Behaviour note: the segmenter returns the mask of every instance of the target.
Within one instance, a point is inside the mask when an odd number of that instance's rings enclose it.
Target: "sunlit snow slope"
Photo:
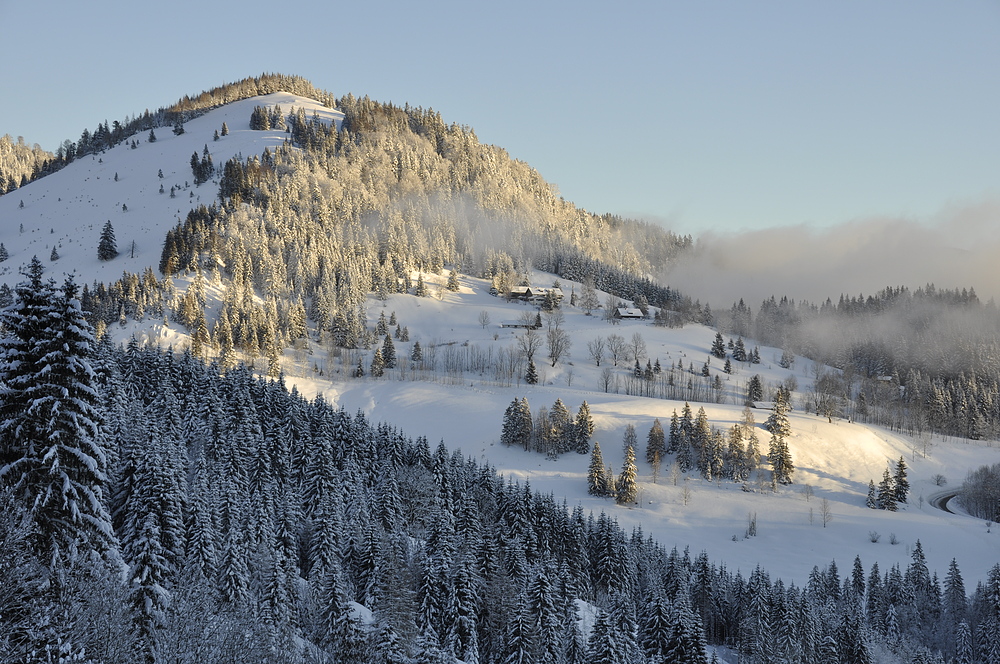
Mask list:
[[[239,154],[247,158],[284,143],[285,131],[253,131],[248,124],[253,107],[279,105],[286,114],[294,108],[303,108],[310,119],[315,112],[323,120],[339,123],[343,114],[309,99],[288,93],[276,93],[228,104],[184,124],[185,134],[175,136],[169,126],[155,129],[156,142],[148,142],[148,132],[134,137],[139,147],[132,149],[129,140],[103,153],[82,157],[58,172],[38,180],[0,198],[0,238],[11,258],[0,265],[0,281],[12,285],[20,280],[18,269],[36,255],[47,265],[55,244],[60,258],[50,265],[50,275],[61,281],[60,275],[74,270],[77,282],[114,281],[125,271],[141,274],[146,267],[157,267],[166,232],[198,204],[210,205],[218,196],[217,178],[195,188],[190,163],[193,152],[200,157],[207,145],[218,173],[227,160]],[[111,220],[121,256],[107,263],[99,262],[96,253],[102,227]],[[226,122],[230,134],[214,142],[214,133]],[[175,186],[175,198],[170,198],[170,188]]]

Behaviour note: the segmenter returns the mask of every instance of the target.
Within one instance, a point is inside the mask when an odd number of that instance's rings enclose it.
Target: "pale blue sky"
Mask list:
[[[76,140],[83,129],[171,103],[181,96],[264,71],[302,75],[325,90],[436,108],[446,120],[472,126],[480,137],[532,165],[568,199],[592,211],[660,220],[673,229],[693,233],[800,224],[827,226],[874,215],[928,219],[947,206],[1000,198],[1000,4],[997,0],[925,1],[661,1],[608,3],[523,0],[489,4],[452,1],[345,3],[211,2],[132,3],[108,1],[0,2],[0,131],[52,150],[65,138]]]

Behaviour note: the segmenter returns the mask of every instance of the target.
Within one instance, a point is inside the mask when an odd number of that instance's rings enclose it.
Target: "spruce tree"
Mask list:
[[[557,399],[549,413],[549,419],[553,429],[553,434],[555,442],[555,452],[559,454],[569,451],[575,448],[575,435],[573,418],[569,410],[561,399]]]
[[[639,645],[647,659],[653,662],[655,657],[665,662],[669,649],[669,638],[671,630],[671,614],[667,600],[661,595],[657,594],[646,602],[639,616],[638,625],[638,635]]]
[[[520,429],[521,428],[519,408],[519,399],[515,397],[506,409],[503,417],[500,442],[506,446],[512,446],[519,443]]]
[[[584,454],[590,452],[590,440],[593,434],[595,427],[590,411],[588,403],[584,400],[579,409],[574,424],[573,429],[575,440],[575,449],[577,453]]]
[[[666,452],[665,435],[661,424],[658,418],[655,418],[647,437],[646,454],[646,459],[647,463],[653,463],[655,457],[663,458]]]
[[[775,482],[781,484],[791,484],[794,467],[786,440],[776,435],[772,435],[769,449],[768,458],[771,464]]]
[[[638,492],[637,475],[637,469],[635,463],[635,455],[633,446],[629,445],[626,450],[622,471],[618,478],[616,485],[616,499],[619,504],[631,504],[636,502]]]
[[[168,601],[168,596],[164,587],[167,574],[167,568],[155,515],[149,512],[144,520],[135,545],[135,552],[129,573],[130,593],[130,602],[136,613],[139,626],[140,634],[146,642],[150,642],[156,629],[161,623]]]
[[[718,359],[724,359],[726,356],[725,342],[720,332],[717,332],[711,348],[711,354]]]
[[[787,414],[790,408],[788,403],[786,394],[783,389],[778,389],[771,413],[763,425],[767,431],[781,438],[787,438],[791,433],[791,429]]]
[[[615,630],[607,613],[603,612],[599,613],[588,640],[586,660],[587,664],[618,664],[625,661],[621,643],[620,643]]]
[[[525,375],[524,379],[526,384],[531,385],[537,384],[539,379],[536,367],[533,360],[529,360],[527,369]]]
[[[594,441],[588,473],[588,493],[595,496],[602,497],[607,496],[607,488],[605,485],[605,468],[599,442]]]
[[[894,498],[897,503],[906,503],[910,486],[907,477],[907,467],[904,459],[901,455],[897,463],[893,479],[894,481]]]
[[[740,362],[747,362],[747,354],[742,336],[739,336],[733,348],[732,356],[733,360]]]
[[[24,274],[29,278],[17,286],[18,302],[1,315],[7,334],[0,343],[0,486],[11,486],[17,498],[30,512],[37,528],[36,549],[48,564],[90,551],[113,561],[120,561],[118,546],[106,506],[105,495],[107,457],[100,440],[97,381],[89,359],[94,342],[91,327],[84,317],[71,276],[57,293],[51,283],[42,281],[42,265],[35,257]]]
[[[893,479],[887,467],[884,471],[882,480],[878,486],[878,491],[876,501],[876,506],[880,509],[891,511],[897,511],[897,506],[895,498],[895,488],[893,483]]]
[[[102,230],[97,251],[98,260],[105,261],[111,260],[118,256],[118,252],[114,230],[109,219]]]
[[[384,375],[385,364],[381,348],[376,348],[371,361],[369,372],[372,377],[380,377]]]
[[[873,480],[870,480],[866,499],[866,507],[871,509],[875,509],[878,507],[877,496],[877,490]]]
[[[681,593],[672,608],[670,624],[670,632],[666,645],[666,654],[665,661],[678,664],[707,664],[706,643],[703,629],[700,618],[692,609],[685,593]]]
[[[382,350],[382,357],[385,368],[390,369],[395,368],[397,364],[397,356],[394,344],[390,335],[386,334],[384,340]]]
[[[9,256],[8,250],[7,250],[2,242],[0,242],[0,262],[4,262],[4,261],[8,260]]]

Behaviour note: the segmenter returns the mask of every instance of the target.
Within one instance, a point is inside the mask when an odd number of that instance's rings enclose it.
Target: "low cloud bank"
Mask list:
[[[887,286],[905,286],[912,291],[931,282],[940,289],[974,288],[981,300],[1000,299],[1000,198],[992,198],[976,204],[950,207],[928,220],[882,217],[860,219],[820,230],[803,225],[725,234],[710,233],[698,239],[694,253],[678,262],[661,278],[691,297],[710,303],[713,309],[728,308],[741,298],[755,310],[770,295],[820,303],[829,297],[836,302],[840,294],[870,295]]]

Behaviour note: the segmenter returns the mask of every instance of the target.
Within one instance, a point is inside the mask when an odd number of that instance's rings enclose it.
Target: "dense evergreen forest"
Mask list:
[[[307,335],[344,349],[372,343],[363,309],[365,298],[406,290],[420,294],[410,275],[453,267],[489,279],[500,296],[540,269],[658,311],[659,321],[712,320],[708,308],[649,279],[692,242],[642,222],[589,213],[561,199],[534,170],[433,111],[320,92],[299,78],[266,75],[184,99],[175,106],[88,132],[51,158],[0,140],[0,186],[9,190],[84,155],[163,126],[183,131],[183,121],[229,101],[285,89],[343,110],[344,123],[330,126],[295,109],[255,110],[254,126],[286,129],[287,145],[206,169],[210,154],[192,156],[194,176],[221,187],[218,202],[196,208],[165,238],[159,276],[151,269],[110,284],[52,284],[34,260],[17,290],[0,290],[0,500],[15,507],[0,514],[0,662],[361,662],[572,663],[707,662],[706,643],[739,653],[740,662],[1000,662],[1000,564],[969,593],[954,562],[942,581],[928,568],[918,543],[907,568],[866,569],[858,558],[848,574],[823,560],[800,588],[762,570],[731,570],[689,550],[666,549],[640,532],[625,533],[608,514],[586,514],[446,448],[285,387],[276,361],[269,361],[267,378],[256,377],[236,356],[270,358]],[[975,437],[1000,432],[994,347],[995,309],[965,294],[927,289],[911,294],[902,290],[820,306],[770,301],[754,317],[743,302],[717,317],[725,331],[825,361],[842,370],[819,376],[810,408],[918,432],[930,429]],[[684,413],[662,451],[706,476],[744,473],[744,464],[715,464],[724,436]],[[177,319],[193,333],[184,352],[113,344],[104,332],[109,323],[146,317]],[[225,284],[225,300],[213,320],[205,311],[208,283]],[[948,337],[957,311],[978,323]],[[684,443],[684,429],[703,431],[712,445]],[[884,334],[889,319],[899,322],[899,334]],[[757,457],[748,438],[740,459]],[[577,436],[573,449],[593,453]]]
[[[278,380],[258,379],[242,366],[223,372],[191,355],[94,340],[70,279],[60,287],[43,280],[41,263],[34,260],[2,320],[6,334],[0,345],[0,481],[8,509],[0,518],[0,649],[6,661],[181,662],[213,661],[360,662],[707,662],[705,643],[726,645],[750,662],[963,661],[997,662],[1000,655],[1000,564],[969,597],[955,563],[942,583],[927,567],[918,543],[907,569],[865,570],[860,560],[842,577],[834,562],[815,569],[805,588],[787,584],[758,568],[747,577],[698,555],[666,549],[639,532],[624,533],[609,516],[588,514],[497,475],[493,469],[358,414],[352,416],[319,398],[308,400]]]

